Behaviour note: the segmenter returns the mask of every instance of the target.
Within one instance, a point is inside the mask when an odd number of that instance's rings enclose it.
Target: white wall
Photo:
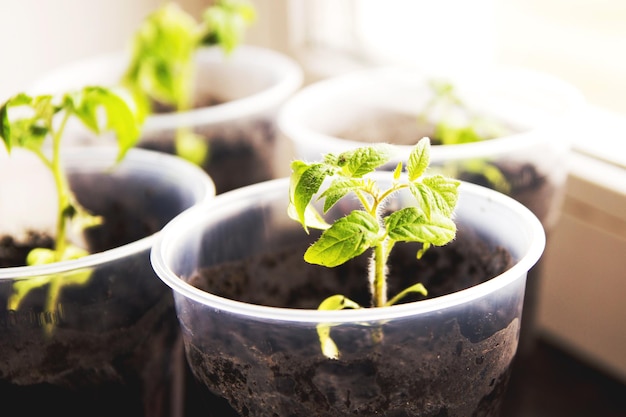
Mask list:
[[[126,48],[134,31],[145,16],[163,2],[162,0],[0,0],[0,102],[4,102],[8,97],[27,88],[29,84],[48,71],[71,61],[106,52],[113,52]],[[181,0],[177,2],[187,11],[195,16],[208,4],[210,0]]]

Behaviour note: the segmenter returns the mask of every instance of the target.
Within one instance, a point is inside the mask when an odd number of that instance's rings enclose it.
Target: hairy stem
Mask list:
[[[387,253],[384,242],[382,242],[375,246],[373,262],[374,262],[373,273],[372,285],[373,305],[377,307],[381,307],[385,305],[387,301],[387,286],[386,282],[387,262]]]

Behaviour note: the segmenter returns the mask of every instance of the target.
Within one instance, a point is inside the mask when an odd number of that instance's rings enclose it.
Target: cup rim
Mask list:
[[[138,165],[162,175],[166,170],[168,174],[173,173],[182,179],[181,183],[194,184],[197,200],[190,208],[197,204],[201,204],[208,201],[215,196],[216,190],[212,179],[205,172],[195,165],[179,157],[155,151],[138,148],[131,148],[120,163]],[[122,257],[148,250],[154,245],[161,230],[153,234],[129,243],[104,251],[87,255],[78,259],[56,262],[51,264],[0,268],[0,281],[7,279],[19,279],[40,276],[58,274],[73,270],[92,267],[96,265],[106,263]],[[72,147],[62,150],[66,160],[73,159],[80,161],[91,159],[97,166],[101,166],[105,163],[109,164],[115,160],[118,151],[117,147],[107,146]]]
[[[212,308],[258,319],[277,320],[292,322],[327,323],[340,323],[387,320],[432,312],[462,304],[485,295],[508,285],[525,276],[528,271],[540,258],[545,247],[545,232],[538,218],[527,208],[512,198],[488,188],[461,181],[460,191],[480,196],[490,203],[504,206],[523,222],[531,242],[527,251],[512,267],[503,273],[483,283],[454,293],[415,302],[385,307],[335,311],[326,311],[273,307],[242,302],[211,294],[193,286],[176,275],[167,265],[167,252],[170,247],[178,242],[189,229],[198,227],[200,219],[210,214],[212,209],[227,210],[229,206],[239,201],[254,200],[251,195],[264,195],[278,188],[287,190],[290,178],[279,178],[243,187],[221,194],[206,204],[189,209],[175,218],[166,225],[151,251],[151,263],[158,277],[174,291],[175,295],[185,297]]]

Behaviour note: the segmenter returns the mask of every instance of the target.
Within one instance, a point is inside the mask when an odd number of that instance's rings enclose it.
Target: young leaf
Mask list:
[[[342,173],[347,177],[359,178],[366,174],[372,172],[377,168],[387,163],[390,157],[389,147],[382,145],[376,147],[372,146],[359,148],[341,153],[337,158],[337,166],[342,169]]]
[[[400,179],[402,173],[403,167],[403,163],[399,161],[394,171],[393,177],[396,181]]]
[[[324,206],[323,210],[325,214],[333,205],[347,194],[352,191],[356,191],[362,187],[362,181],[355,179],[338,179],[333,181],[325,191],[321,194],[320,198],[324,198]]]
[[[438,122],[435,127],[435,136],[439,138],[441,142],[447,145],[453,145],[477,142],[483,140],[483,137],[478,133],[474,127],[470,125],[466,126],[456,126],[446,122],[446,121]]]
[[[410,154],[407,164],[407,169],[409,181],[414,181],[424,174],[430,162],[430,142],[429,138],[422,138],[413,149]]]
[[[96,133],[100,133],[104,130],[111,130],[115,132],[118,144],[118,161],[124,157],[127,151],[135,145],[140,133],[139,121],[136,119],[136,115],[126,101],[122,97],[111,90],[100,87],[87,87],[82,90],[78,100],[74,102],[76,114],[85,125]],[[106,119],[106,124],[104,128],[99,124],[99,110],[103,108]]]
[[[0,134],[3,139],[8,152],[10,152],[13,147],[18,146],[34,151],[38,151],[41,147],[46,137],[49,133],[53,116],[59,109],[52,104],[52,96],[47,95],[43,96],[33,97],[21,93],[7,100],[0,110]],[[18,117],[12,120],[9,112],[18,111]]]
[[[460,182],[441,175],[433,175],[422,180],[422,184],[427,187],[431,191],[433,199],[432,205],[445,216],[451,216],[456,206],[458,199],[458,189]]]
[[[377,238],[379,227],[376,218],[363,211],[356,210],[344,217],[337,220],[329,229],[325,230],[317,241],[311,246],[307,250],[304,255],[304,260],[310,263],[331,267],[338,266],[355,257],[360,255],[373,245]]]
[[[205,45],[219,44],[226,54],[230,54],[242,40],[245,30],[256,18],[256,13],[252,5],[248,2],[232,0],[220,0],[214,6],[210,7],[203,13],[203,17],[207,30],[201,42]]]
[[[318,191],[324,180],[329,173],[327,166],[321,163],[307,164],[300,161],[295,161],[292,165],[292,170],[290,192],[290,203],[294,205],[298,220],[303,225],[305,230],[307,230],[305,219],[305,211],[312,198]]]
[[[131,61],[122,82],[132,87],[135,93],[140,92],[155,100],[178,107],[189,106],[193,56],[196,49],[199,45],[200,35],[197,24],[193,18],[181,9],[177,3],[167,2],[160,8],[150,14],[143,22],[135,34]]]
[[[456,225],[450,218],[437,214],[428,219],[421,211],[414,207],[406,207],[389,215],[385,220],[385,227],[390,238],[395,241],[416,242],[429,243],[436,246],[442,246],[454,239],[456,232]]]

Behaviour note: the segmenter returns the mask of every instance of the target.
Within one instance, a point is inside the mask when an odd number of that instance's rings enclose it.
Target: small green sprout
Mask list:
[[[418,283],[406,289],[391,299],[387,300],[387,264],[390,253],[396,242],[418,242],[422,244],[416,255],[418,259],[432,246],[442,246],[453,240],[456,234],[456,226],[452,218],[458,198],[459,181],[440,175],[425,175],[430,161],[430,139],[424,138],[412,149],[406,164],[406,174],[402,162],[398,163],[395,170],[388,174],[393,177],[389,188],[381,189],[377,183],[367,175],[384,165],[390,160],[391,146],[382,144],[350,150],[337,155],[329,154],[325,155],[322,162],[308,163],[297,160],[292,163],[288,216],[301,223],[306,233],[311,228],[323,230],[321,236],[305,251],[304,260],[310,263],[331,267],[338,266],[372,249],[373,254],[370,259],[369,280],[373,307],[393,306],[409,293],[428,295],[423,285]],[[361,207],[338,219],[331,226],[312,204],[314,200],[324,200],[323,209],[324,215],[341,199],[352,194],[357,198]],[[396,192],[407,188],[415,199],[415,204],[390,213],[385,212],[386,203]],[[339,351],[330,337],[330,325],[322,324],[317,328],[323,354],[330,358],[338,358]],[[347,308],[362,308],[359,304],[342,295],[334,295],[321,302],[319,310],[339,310]]]
[[[71,117],[75,117],[90,130],[98,134],[112,130],[116,135],[119,149],[117,160],[121,160],[139,137],[141,121],[122,93],[114,90],[96,86],[88,86],[79,91],[64,94],[60,97],[49,95],[31,96],[21,93],[7,100],[0,108],[0,137],[10,155],[13,147],[20,147],[34,153],[50,171],[54,180],[58,198],[55,240],[54,248],[35,248],[27,255],[26,265],[39,265],[80,258],[88,254],[86,250],[71,243],[67,235],[69,224],[81,230],[100,224],[102,219],[89,213],[76,199],[69,186],[69,182],[63,166],[61,155],[61,143],[66,126]],[[14,295],[10,298],[8,309],[17,310],[21,302],[31,290],[50,284],[47,308],[53,308],[62,286],[66,285],[86,283],[91,275],[88,271],[77,271],[71,274],[40,277],[37,279],[17,281],[14,285]],[[50,147],[46,146],[50,140]]]
[[[418,123],[429,123],[429,120],[434,120],[434,131],[433,135],[443,145],[453,145],[473,143],[507,135],[511,133],[509,129],[491,119],[474,114],[459,96],[454,85],[450,81],[439,79],[430,79],[429,86],[433,95],[418,117]],[[502,172],[495,166],[486,161],[475,160],[464,164],[463,169],[468,172],[483,175],[495,189],[506,194],[510,193],[510,185]],[[454,177],[458,173],[452,173]]]
[[[230,0],[219,0],[203,12],[202,22],[198,23],[175,3],[167,3],[149,15],[144,21],[135,34],[131,61],[121,82],[132,90],[145,113],[152,112],[152,103],[159,103],[173,107],[178,112],[190,110],[193,105],[193,82],[196,70],[194,60],[196,51],[202,46],[219,45],[225,54],[230,54],[241,41],[246,28],[255,20],[255,11],[252,5],[244,1]],[[177,130],[175,145],[177,154],[197,164],[201,164],[208,156],[208,146],[201,136],[195,133],[188,127],[181,127]]]

